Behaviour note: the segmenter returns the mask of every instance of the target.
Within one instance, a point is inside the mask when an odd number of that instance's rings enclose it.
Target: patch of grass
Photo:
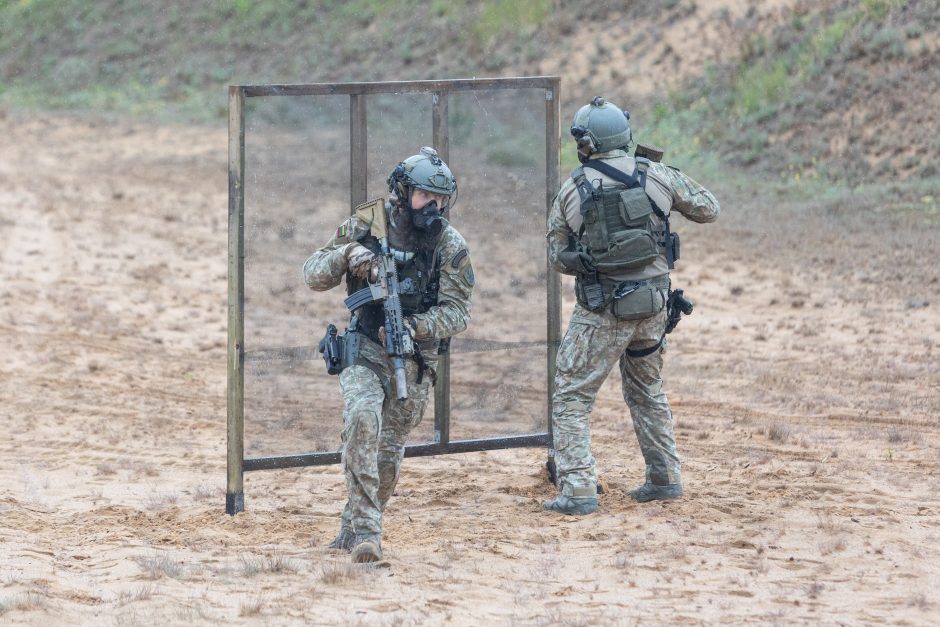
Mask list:
[[[206,610],[200,602],[196,604],[182,607],[176,609],[176,617],[185,624],[194,624],[200,622],[216,623],[221,622],[219,618],[211,616]]]
[[[551,8],[550,0],[486,0],[472,28],[474,35],[484,44],[506,33],[520,33],[533,30],[541,24],[549,15]]]
[[[887,439],[889,443],[896,444],[908,442],[912,442],[920,440],[919,434],[915,431],[909,428],[891,427],[887,433]]]
[[[830,510],[817,510],[815,513],[818,528],[831,534],[834,534],[842,530],[841,525],[837,523]]]
[[[872,37],[868,40],[866,47],[866,52],[875,59],[888,60],[904,57],[908,52],[904,36],[901,32],[890,26],[884,26],[876,31]]]
[[[149,495],[148,495],[145,501],[145,507],[149,510],[154,511],[161,510],[178,502],[178,495],[170,492],[156,490]]]
[[[242,617],[260,616],[265,603],[263,597],[258,597],[258,598],[240,605],[239,616]]]
[[[612,561],[613,566],[619,570],[628,571],[632,571],[634,568],[634,563],[630,555],[625,553],[622,553],[615,556]]]
[[[299,567],[289,558],[282,553],[274,550],[273,552],[264,556],[263,561],[265,571],[275,573],[295,573],[299,571]]]
[[[529,573],[534,581],[550,581],[556,579],[560,571],[562,565],[558,557],[549,555],[538,561],[529,567]]]
[[[766,107],[777,103],[788,96],[790,89],[788,64],[783,59],[776,59],[766,64],[762,63],[745,68],[739,79],[735,82],[733,99],[739,114],[748,115],[754,114]]]
[[[904,0],[861,0],[860,5],[864,16],[870,18],[877,20],[881,20],[892,10],[902,5]]]
[[[363,566],[344,561],[324,561],[320,563],[321,577],[321,581],[326,584],[331,585],[341,584],[358,580],[366,570],[374,567],[370,565]]]
[[[203,483],[196,486],[193,491],[193,498],[196,500],[205,500],[213,498],[221,498],[224,493],[222,488]]]
[[[242,572],[243,576],[250,578],[261,572],[263,564],[261,560],[246,556],[240,556],[239,560],[242,566]]]
[[[156,587],[151,584],[145,584],[132,591],[123,591],[117,596],[116,603],[121,606],[131,603],[150,599],[156,591]]]
[[[784,443],[791,437],[791,428],[786,424],[778,422],[774,422],[768,427],[767,434],[769,439],[774,442]]]
[[[719,106],[711,100],[712,96],[693,97],[693,92],[671,94],[668,100],[656,104],[646,119],[636,114],[631,119],[635,143],[654,144],[664,150],[663,162],[680,168],[694,178],[705,183],[719,177],[731,184],[741,180],[742,173],[738,170],[725,167],[721,156],[715,147],[730,134],[725,130],[715,130],[710,119],[712,107]],[[573,142],[570,138],[572,158],[577,163]]]
[[[144,571],[148,579],[155,580],[165,576],[175,580],[183,579],[184,569],[182,562],[171,559],[168,554],[164,554],[134,558]]]
[[[244,576],[248,578],[253,577],[260,573],[297,573],[300,569],[297,563],[280,552],[276,550],[256,557],[242,555],[239,559],[242,565],[242,572]]]
[[[38,592],[33,591],[29,591],[25,593],[14,595],[5,599],[0,599],[0,616],[9,611],[31,611],[43,609],[48,606],[48,598]]]
[[[852,24],[847,14],[843,14],[836,17],[832,23],[821,28],[811,36],[808,46],[801,54],[798,64],[803,78],[811,78],[819,75],[828,62],[832,59],[846,37]]]
[[[829,555],[836,552],[840,552],[846,549],[847,543],[843,537],[837,537],[819,543],[819,548],[822,555]]]

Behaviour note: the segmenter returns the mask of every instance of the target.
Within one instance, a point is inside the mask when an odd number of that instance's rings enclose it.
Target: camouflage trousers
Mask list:
[[[635,433],[646,464],[646,481],[659,485],[680,483],[680,461],[677,453],[671,409],[662,388],[661,370],[663,362],[661,350],[639,359],[625,355],[626,348],[637,350],[654,345],[662,335],[666,320],[665,310],[650,318],[639,320],[618,320],[607,310],[595,314],[577,304],[557,355],[552,412],[555,459],[562,492],[568,496],[589,496],[596,493],[596,477],[595,460],[591,453],[590,415],[598,391],[615,363],[619,361],[623,395],[631,414]]]
[[[413,359],[406,360],[408,388],[408,399],[396,401],[393,372],[382,347],[363,338],[360,354],[378,367],[389,386],[387,395],[382,379],[368,367],[357,365],[346,368],[340,375],[340,383],[344,400],[344,430],[342,436],[342,464],[346,481],[348,498],[342,516],[342,525],[357,533],[382,533],[382,513],[393,492],[398,480],[406,436],[421,421],[428,402],[431,384],[429,373],[425,372],[422,383],[416,383],[418,368]],[[425,356],[430,367],[436,367],[436,355],[430,354]]]

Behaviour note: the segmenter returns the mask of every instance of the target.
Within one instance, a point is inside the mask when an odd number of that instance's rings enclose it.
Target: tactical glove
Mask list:
[[[418,326],[416,318],[413,316],[406,316],[403,321],[403,327],[407,330],[410,335],[412,339],[416,339],[418,331],[417,326]]]
[[[358,278],[374,282],[378,277],[378,269],[376,256],[366,248],[357,242],[353,242],[346,245],[343,249],[343,254],[347,260],[348,267],[348,271]]]
[[[593,262],[591,258],[587,253],[576,251],[565,251],[558,254],[558,261],[569,271],[581,274],[593,274],[596,270]]]
[[[414,341],[417,333],[417,320],[412,316],[408,316],[403,319],[403,326]],[[383,347],[385,346],[385,341],[386,335],[384,325],[378,328],[378,334],[379,340]]]

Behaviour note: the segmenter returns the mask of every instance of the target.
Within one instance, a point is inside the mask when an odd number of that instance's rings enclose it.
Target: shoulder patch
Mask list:
[[[463,249],[456,253],[451,262],[451,267],[455,270],[459,268],[461,263],[469,254],[467,249]]]
[[[470,287],[473,287],[475,283],[475,278],[472,267],[468,265],[466,269],[463,274],[465,280]]]
[[[334,242],[340,244],[355,240],[356,241],[360,240],[369,233],[369,228],[353,215],[337,227],[334,236]]]

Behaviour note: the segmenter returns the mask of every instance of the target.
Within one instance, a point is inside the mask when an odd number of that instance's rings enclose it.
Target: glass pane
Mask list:
[[[245,219],[245,446],[248,457],[338,450],[342,425],[342,401],[337,377],[327,375],[316,346],[330,321],[342,331],[348,321],[344,284],[323,293],[308,290],[302,279],[302,262],[328,239],[350,212],[349,96],[300,96],[251,98],[246,101]],[[545,122],[543,88],[457,92],[449,94],[449,163],[459,182],[459,198],[450,219],[469,243],[476,279],[471,326],[453,340],[451,364],[451,440],[544,432],[546,428]],[[431,94],[383,94],[366,97],[368,198],[387,196],[386,177],[399,161],[432,143]],[[434,441],[434,403],[407,442],[416,444]]]
[[[248,98],[246,102],[245,207],[245,451],[248,456],[285,454],[315,450],[337,450],[342,426],[342,405],[336,377],[326,376],[323,363],[315,349],[328,320],[342,323],[346,316],[341,295],[314,293],[305,286],[302,273],[303,262],[316,248],[324,244],[349,213],[349,98],[345,96]]]
[[[451,165],[459,182],[459,201],[451,215],[453,224],[469,242],[476,280],[472,320],[467,330],[453,340],[451,372],[451,440],[542,432],[546,431],[546,364],[547,358],[545,246],[546,218],[545,155],[545,102],[543,89],[458,92],[450,94],[448,115]]]

